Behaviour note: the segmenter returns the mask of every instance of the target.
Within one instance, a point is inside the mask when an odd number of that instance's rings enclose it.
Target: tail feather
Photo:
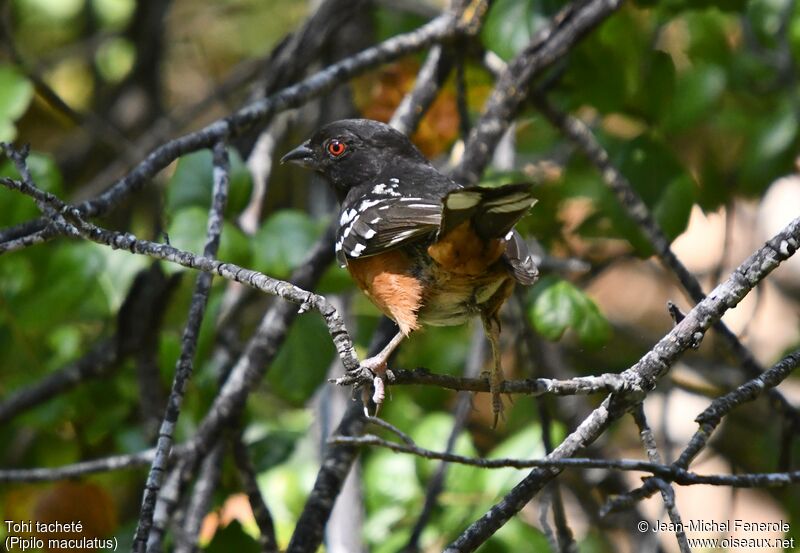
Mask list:
[[[443,236],[466,220],[470,219],[475,230],[481,238],[488,239],[505,237],[522,216],[526,213],[537,200],[533,197],[530,184],[510,184],[495,188],[471,187],[459,189],[449,193],[445,198],[439,236]]]

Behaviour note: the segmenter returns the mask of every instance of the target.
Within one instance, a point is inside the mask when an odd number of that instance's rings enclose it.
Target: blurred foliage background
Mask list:
[[[760,230],[779,217],[761,202],[774,180],[794,173],[798,148],[800,11],[793,0],[641,0],[629,2],[548,72],[546,93],[561,107],[589,122],[616,164],[649,206],[681,256],[709,290],[766,237]],[[39,187],[74,201],[99,193],[159,143],[222,117],[251,99],[271,51],[316,8],[315,2],[245,0],[145,2],[130,0],[6,0],[0,62],[0,140],[31,144],[31,169]],[[535,182],[539,202],[519,228],[545,258],[579,260],[580,271],[545,263],[544,278],[509,304],[503,325],[507,378],[571,376],[623,371],[672,326],[663,302],[670,298],[689,308],[674,282],[651,257],[651,247],[586,160],[531,106],[520,114],[504,147],[508,154],[485,175],[486,184],[522,179]],[[81,358],[122,324],[121,309],[138,274],[152,266],[150,260],[88,243],[61,240],[0,256],[0,399]],[[194,278],[174,266],[155,264],[165,284],[149,347],[125,357],[117,367],[0,425],[1,467],[53,466],[150,448],[172,378]],[[262,387],[248,403],[245,435],[284,547],[318,469],[320,437],[338,422],[324,405],[333,391],[325,378],[342,372],[323,322],[314,314],[299,317]],[[232,147],[232,183],[219,258],[286,279],[324,230],[334,207],[323,184],[293,168],[273,167],[254,228],[241,223],[253,189],[249,148]],[[4,519],[81,520],[97,535],[116,535],[123,550],[134,532],[146,470],[111,472],[60,484],[0,485]],[[155,240],[167,233],[173,246],[201,252],[211,188],[211,154],[200,152],[183,157],[134,198],[102,220],[104,225]],[[371,552],[399,551],[407,543],[437,463],[380,450],[364,451],[358,472],[364,517],[359,537]],[[479,394],[454,451],[489,458],[543,456],[543,425],[557,444],[601,398],[516,398],[507,408],[507,421],[492,431],[488,399]],[[645,404],[669,460],[693,427],[692,419],[710,400],[744,379],[711,338],[686,358]],[[412,56],[358,78],[289,118],[274,153],[281,154],[326,119],[357,115],[386,120],[411,86],[424,57]],[[235,350],[253,330],[270,299],[251,294],[224,333],[216,325],[229,284],[217,278],[202,331],[194,374],[179,421],[178,441],[190,436],[216,393],[223,366],[215,352],[224,340]],[[525,472],[451,466],[439,502],[420,540],[424,551],[439,551],[521,479]],[[800,343],[798,273],[788,274],[726,318],[766,366]],[[635,550],[630,519],[595,517],[604,498],[637,480],[570,470],[559,480],[580,551]],[[771,471],[800,452],[797,439],[781,450],[782,426],[766,424],[772,415],[763,401],[729,418],[707,461],[711,471]],[[455,394],[441,389],[394,387],[380,415],[426,446],[443,451],[453,425]],[[565,3],[557,0],[495,0],[480,33],[481,46],[509,61]],[[443,7],[439,1],[374,2],[352,21],[327,54],[333,57],[417,27]],[[211,551],[254,550],[256,527],[232,466],[227,461],[200,542]],[[472,354],[473,328],[467,326],[422,331],[401,348],[396,366],[460,375]],[[451,77],[413,137],[426,154],[443,166],[458,152],[465,126],[459,116],[457,88]],[[362,355],[380,315],[337,266],[329,269],[319,289],[342,305]],[[760,513],[791,521],[793,535],[800,537],[800,494],[792,488],[723,495],[721,505],[745,517]],[[498,532],[482,551],[533,551],[548,548],[534,504]],[[477,56],[465,55],[466,110],[476,119],[494,81]],[[614,427],[599,447],[608,457],[641,456],[635,428],[627,422]],[[1,189],[0,224],[5,228],[38,216],[31,200]],[[798,403],[800,382],[796,377],[780,387]],[[800,193],[777,203],[797,216]],[[678,507],[703,506],[679,490]],[[654,500],[636,516],[660,516]],[[0,175],[16,176],[10,162],[2,163]],[[299,75],[331,61],[322,56]],[[142,366],[155,367],[155,378],[147,378]]]

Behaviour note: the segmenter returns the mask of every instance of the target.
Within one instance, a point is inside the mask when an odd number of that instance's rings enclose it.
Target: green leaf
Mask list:
[[[714,113],[713,108],[720,98],[726,87],[727,79],[725,71],[720,66],[703,63],[699,63],[679,76],[676,84],[675,95],[681,101],[673,103],[672,108],[664,118],[664,126],[672,131],[685,129],[707,118]]]
[[[422,494],[422,490],[415,472],[415,458],[409,455],[401,455],[387,450],[379,449],[370,454],[365,464],[363,476],[365,485],[366,501],[368,509],[375,511],[388,504],[392,505],[407,504],[417,500]],[[403,486],[398,486],[397,482],[403,482]]]
[[[205,242],[205,237],[207,226],[207,210],[200,207],[195,206],[193,207],[186,207],[175,212],[169,225],[167,231],[169,238],[170,244],[179,249],[185,250],[199,255],[202,254]]]
[[[16,135],[16,130],[13,122],[20,118],[26,111],[33,97],[34,89],[32,83],[14,68],[0,63],[0,141],[12,141]]]
[[[412,10],[397,10],[384,8],[378,3],[373,11],[375,23],[375,39],[379,41],[385,40],[396,35],[412,31],[418,28],[426,22],[423,17],[412,12]]]
[[[575,314],[573,309],[572,300],[568,291],[570,286],[565,280],[546,287],[533,304],[532,321],[536,330],[548,340],[558,340],[568,328],[575,323]]]
[[[568,109],[576,109],[589,105],[603,113],[623,111],[635,96],[644,78],[643,71],[647,66],[652,37],[652,32],[648,23],[636,16],[634,10],[620,10],[616,15],[586,37],[570,55],[570,62],[564,76],[562,87],[569,104]],[[646,93],[652,93],[649,87]]]
[[[166,203],[168,210],[173,211],[190,206],[200,206],[208,210],[211,204],[213,185],[213,155],[208,149],[182,156],[166,190]],[[251,193],[252,183],[248,169],[237,152],[229,148],[230,167],[228,200],[225,211],[226,217],[239,213],[247,203]]]
[[[683,17],[688,33],[689,41],[688,55],[692,62],[698,64],[713,64],[723,68],[729,66],[734,56],[741,53],[734,52],[730,39],[730,33],[736,32],[739,15],[732,16],[717,8],[726,4],[730,5],[734,2],[744,5],[748,0],[733,0],[728,2],[717,0],[692,0],[693,7],[697,4],[713,7],[704,11],[700,9],[686,12]]]
[[[533,290],[534,297],[529,314],[535,329],[546,338],[550,340],[557,340],[570,328],[574,331],[580,343],[588,347],[597,347],[607,342],[611,333],[611,327],[594,302],[579,289],[567,281],[551,279],[543,279]]]
[[[608,149],[614,153],[614,162],[650,210],[669,238],[674,238],[685,229],[690,211],[697,195],[697,191],[692,178],[665,144],[652,136],[646,134],[625,142],[607,139]],[[567,177],[569,181],[568,188],[574,194],[591,197],[597,210],[585,219],[577,229],[582,236],[604,238],[613,237],[624,238],[631,244],[639,256],[646,257],[652,254],[652,247],[637,224],[629,216],[616,197],[601,181],[595,170],[585,173],[580,166],[577,171],[570,168]]]
[[[794,113],[794,101],[785,100],[778,106],[772,107],[771,112],[763,116],[749,128],[751,136],[742,161],[741,191],[754,196],[761,194],[772,181],[781,176],[794,171],[794,157],[797,151],[798,123]]]
[[[285,342],[269,371],[267,379],[273,391],[282,398],[294,405],[301,406],[309,399],[320,385],[324,383],[329,365],[333,358],[335,350],[326,326],[320,317],[312,314],[300,317],[293,323]]]
[[[96,280],[105,268],[105,259],[101,251],[103,246],[87,242],[65,243],[48,250],[46,257],[36,268],[36,284],[31,288],[31,293],[18,296],[19,305],[15,303],[10,306],[16,314],[15,319],[21,326],[42,331],[54,327],[62,322],[77,324],[81,321],[94,320],[109,315],[109,303],[102,289],[96,284]]]
[[[715,10],[724,11],[738,12],[742,11],[747,4],[749,0],[636,0],[635,4],[640,6],[647,7],[658,6],[668,14],[671,14],[683,12],[690,8],[694,10],[702,10],[711,8]]]
[[[118,82],[128,75],[133,67],[136,55],[136,51],[135,47],[129,40],[122,38],[109,38],[103,42],[97,50],[95,57],[95,64],[101,76],[108,82]]]
[[[507,61],[524,48],[530,41],[534,33],[540,28],[547,24],[549,20],[547,16],[552,3],[545,0],[497,0],[490,10],[481,33],[482,40],[485,46]]]
[[[411,433],[412,439],[421,447],[437,451],[444,451],[448,440],[453,428],[454,422],[452,415],[438,412],[426,416],[416,425]],[[474,493],[483,491],[483,471],[476,467],[454,464],[449,467],[444,486],[448,492]],[[422,487],[432,477],[439,465],[440,461],[416,457],[416,467],[419,480]],[[453,453],[464,456],[475,457],[477,452],[467,433],[461,433],[456,441]]]
[[[16,127],[12,121],[7,119],[0,119],[0,141],[9,141],[13,140],[16,136]]]
[[[541,437],[541,427],[536,424],[531,424],[507,438],[493,449],[486,457],[490,459],[509,458],[519,458],[523,459],[540,458],[546,454]],[[501,497],[526,476],[527,471],[511,468],[487,470],[484,475],[485,494],[489,497]]]
[[[172,218],[167,231],[170,242],[174,247],[191,252],[197,255],[202,255],[205,246],[208,220],[208,211],[200,206],[190,206],[178,210]],[[240,265],[248,265],[251,255],[250,249],[251,245],[249,238],[245,235],[235,225],[224,221],[219,248],[215,258]],[[164,265],[167,272],[173,272],[181,270],[177,265],[169,263]]]
[[[611,337],[612,330],[610,324],[600,311],[596,304],[587,296],[581,293],[576,299],[576,311],[581,314],[576,322],[575,329],[579,342],[584,346],[591,348],[598,348],[608,342]]]
[[[653,211],[655,219],[668,238],[672,240],[682,233],[687,227],[692,207],[697,196],[697,189],[691,177],[684,175],[673,180],[664,190]]]
[[[648,66],[642,75],[638,88],[638,102],[642,107],[643,111],[648,114],[651,120],[659,121],[667,117],[673,108],[675,99],[676,71],[672,57],[667,53],[656,50],[647,58]]]
[[[286,461],[290,456],[294,450],[298,440],[302,437],[303,433],[283,430],[275,430],[270,432],[262,438],[248,444],[248,450],[257,474],[263,472]]]
[[[375,553],[395,553],[399,551],[403,551],[408,543],[411,533],[410,528],[406,528],[395,530],[392,525],[405,516],[403,510],[396,507],[388,506],[375,514],[371,513],[368,519],[365,523],[363,532],[366,539],[371,542],[369,550]],[[387,528],[392,528],[392,530],[387,536]]]
[[[273,214],[257,232],[253,240],[254,257],[253,261],[255,269],[278,278],[287,278],[293,269],[297,267],[305,260],[322,229],[321,223],[313,221],[308,214],[293,210],[284,210]]]

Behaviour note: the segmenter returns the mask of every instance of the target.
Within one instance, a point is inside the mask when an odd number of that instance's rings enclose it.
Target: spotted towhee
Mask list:
[[[357,284],[377,307],[398,324],[400,331],[378,355],[363,363],[382,375],[388,358],[404,337],[423,325],[446,326],[461,324],[476,315],[480,316],[492,347],[494,365],[490,380],[495,421],[502,410],[499,388],[503,380],[499,344],[499,309],[512,292],[516,281],[527,286],[536,280],[538,272],[525,244],[513,227],[535,202],[528,184],[512,184],[494,188],[461,186],[435,169],[405,135],[385,124],[371,120],[354,119],[338,121],[324,126],[307,141],[284,156],[281,162],[293,162],[320,172],[332,186],[341,204],[335,249],[338,261],[348,270]]]

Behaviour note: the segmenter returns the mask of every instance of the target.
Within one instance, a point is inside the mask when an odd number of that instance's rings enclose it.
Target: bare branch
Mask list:
[[[19,233],[10,233],[8,239],[4,241],[0,241],[0,255],[23,249],[46,242],[61,234],[53,226],[47,226],[43,228],[36,220],[33,225],[20,225],[13,230],[19,230]],[[31,231],[28,235],[27,226],[31,227]]]
[[[47,376],[30,386],[13,392],[0,403],[0,423],[7,422],[22,412],[30,408],[43,403],[58,395],[71,389],[83,382],[107,373],[118,361],[118,349],[115,341],[107,339],[96,343],[87,354],[74,362]]]
[[[764,393],[780,384],[784,380],[800,365],[800,349],[790,354],[760,376],[743,384],[727,394],[716,399],[695,419],[699,424],[699,428],[691,438],[687,446],[673,465],[680,468],[686,469],[701,451],[705,448],[713,433],[725,415],[735,408],[744,403],[754,400]],[[606,514],[629,506],[635,502],[650,496],[658,490],[657,482],[646,481],[644,485],[607,503],[600,514]]]
[[[214,492],[221,476],[223,455],[225,451],[224,441],[218,441],[208,456],[204,459],[197,478],[182,527],[176,537],[175,551],[179,553],[190,553],[198,549],[197,543],[203,519],[210,509]]]
[[[190,463],[183,459],[178,459],[166,477],[157,501],[147,544],[147,553],[159,553],[163,549],[162,545],[166,532],[171,520],[178,509],[185,486],[185,482],[188,476]]]
[[[181,352],[176,366],[173,384],[159,432],[155,457],[145,485],[140,516],[134,539],[133,550],[138,551],[145,551],[157,498],[165,472],[173,442],[173,434],[178,421],[185,391],[193,371],[193,361],[199,336],[200,327],[204,317],[212,282],[212,273],[202,272],[197,277],[187,321],[181,341]],[[227,202],[229,179],[229,161],[224,142],[215,144],[213,152],[213,184],[212,199],[208,220],[208,227],[204,249],[204,257],[211,259],[215,256],[219,246],[222,227],[224,209]]]
[[[653,480],[659,480],[658,485],[670,520],[676,529],[676,537],[681,553],[688,553],[691,551],[683,526],[681,518],[674,501],[674,490],[668,483],[658,479]],[[662,464],[661,457],[658,451],[652,431],[648,424],[644,413],[643,404],[641,403],[633,408],[632,413],[634,419],[640,431],[640,438],[647,454],[649,460],[654,463]]]
[[[546,459],[553,460],[572,456],[580,449],[596,440],[611,424],[642,399],[644,393],[654,388],[659,378],[666,374],[674,361],[695,342],[695,334],[706,330],[728,310],[733,307],[780,263],[794,253],[800,244],[800,219],[799,217],[742,263],[725,282],[716,287],[709,296],[693,308],[681,322],[677,325],[634,365],[621,375],[628,383],[630,392],[612,394],[579,425]],[[534,470],[482,517],[471,525],[446,551],[452,552],[473,550],[487,539],[530,500],[544,485],[559,473],[558,468],[544,467]]]
[[[684,485],[712,485],[744,488],[755,487],[782,487],[800,482],[800,470],[780,473],[761,473],[730,475],[699,475],[674,466],[631,459],[608,460],[585,458],[570,458],[516,459],[512,458],[486,459],[433,451],[414,445],[399,444],[368,434],[360,437],[342,436],[335,436],[328,440],[328,444],[341,445],[376,446],[429,459],[436,459],[449,462],[489,469],[515,468],[520,469],[535,467],[560,469],[572,468],[587,469],[604,469],[652,473],[662,480]]]
[[[539,32],[527,47],[510,62],[498,80],[480,118],[471,132],[459,165],[454,168],[452,176],[458,182],[465,184],[475,184],[490,161],[496,146],[526,98],[531,80],[564,55],[584,36],[608,17],[620,6],[622,0],[594,0],[586,2],[575,2],[565,7],[553,19],[550,24]]]
[[[419,540],[437,504],[439,496],[443,490],[449,463],[442,461],[427,483],[424,502],[421,512],[415,523],[405,548],[405,552],[412,552],[419,551]],[[453,412],[453,425],[445,447],[445,453],[451,453],[455,447],[457,439],[461,435],[472,407],[472,394],[461,392],[458,396]],[[466,366],[465,373],[469,377],[479,374],[484,362],[486,344],[482,331],[477,325],[473,332],[473,338]],[[413,441],[407,437],[406,444],[414,446]]]
[[[328,67],[300,82],[243,108],[224,119],[218,120],[197,131],[164,143],[153,151],[131,171],[98,197],[85,201],[77,206],[79,216],[92,217],[105,213],[142,187],[150,179],[170,163],[185,154],[213,146],[217,142],[230,139],[256,124],[265,124],[277,112],[302,105],[310,99],[328,91],[343,81],[374,67],[452,37],[467,27],[472,21],[462,22],[449,12],[413,31],[394,37]],[[0,232],[0,243],[7,241],[9,237],[18,238],[19,230],[14,227]],[[38,231],[45,227],[45,221],[40,219],[35,223],[26,224],[27,233]]]
[[[543,96],[535,95],[534,99],[537,106],[550,122],[579,147],[590,161],[598,170],[607,186],[614,192],[621,205],[642,231],[657,254],[662,264],[677,277],[684,289],[695,303],[699,303],[706,297],[699,282],[691,272],[684,266],[671,249],[670,242],[655,220],[644,202],[630,183],[611,162],[609,155],[586,125],[577,118],[561,112]],[[751,377],[763,373],[764,369],[724,322],[718,320],[713,326],[745,370]],[[796,425],[800,426],[800,412],[779,392],[771,389],[770,394],[778,410],[793,421]]]
[[[417,126],[422,114],[426,112],[435,99],[451,70],[452,62],[441,45],[435,45],[430,51],[425,61],[417,75],[413,89],[405,95],[392,117],[389,124],[405,134],[410,134]]]
[[[534,396],[539,396],[548,394],[557,395],[584,395],[600,393],[618,392],[624,390],[629,383],[619,374],[613,373],[607,373],[595,376],[576,377],[568,380],[558,380],[546,378],[515,380],[505,380],[500,386],[500,392],[508,394],[522,394]],[[414,370],[393,369],[387,372],[386,379],[390,385],[427,385],[441,387],[458,391],[489,392],[489,380],[485,378],[455,377],[443,374],[432,373],[422,367]]]
[[[0,483],[21,482],[39,482],[63,480],[85,475],[111,471],[124,470],[142,467],[151,463],[155,456],[155,448],[136,453],[113,456],[51,468],[9,469],[0,469]]]

